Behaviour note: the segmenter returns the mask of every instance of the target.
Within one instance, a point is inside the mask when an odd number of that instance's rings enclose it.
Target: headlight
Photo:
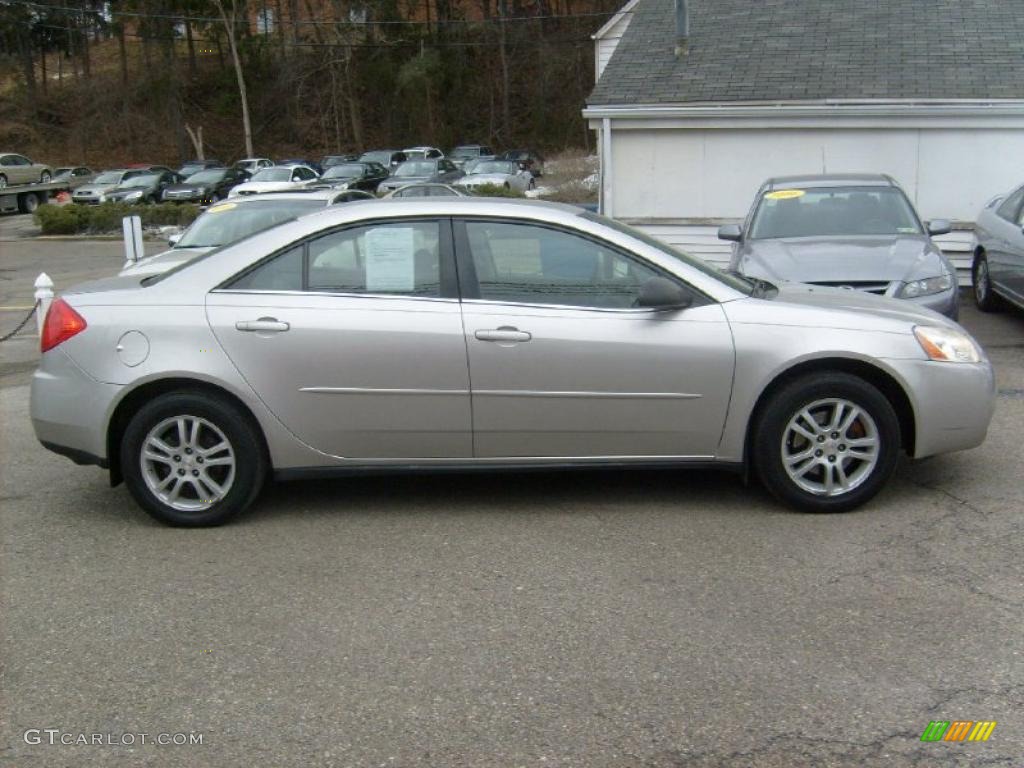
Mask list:
[[[898,294],[899,298],[914,298],[943,292],[949,290],[953,284],[953,278],[949,273],[942,276],[918,280],[905,283]]]
[[[130,192],[124,195],[124,200],[131,200],[140,199],[143,195],[143,190],[138,190],[136,191]]]
[[[966,334],[951,328],[927,326],[915,326],[914,334],[922,348],[929,358],[934,361],[960,363],[978,363],[981,359],[981,352],[971,338]]]

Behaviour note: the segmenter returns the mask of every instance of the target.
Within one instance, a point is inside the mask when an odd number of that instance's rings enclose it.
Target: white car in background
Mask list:
[[[487,185],[491,185],[521,192],[534,189],[536,185],[532,173],[513,161],[503,160],[482,160],[469,167],[464,177],[458,181],[458,185],[470,190]]]
[[[296,189],[309,182],[319,178],[318,174],[310,167],[302,165],[285,165],[266,168],[256,173],[249,181],[232,188],[229,193],[229,198],[240,196],[272,192],[280,192]]]
[[[245,171],[251,175],[256,173],[261,170],[274,166],[275,164],[270,158],[243,158],[234,163],[232,167],[236,169]]]
[[[438,148],[426,146],[409,147],[403,150],[408,159],[441,159],[445,157],[444,152]]]

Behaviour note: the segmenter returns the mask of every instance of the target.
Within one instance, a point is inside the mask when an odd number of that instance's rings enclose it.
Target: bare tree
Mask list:
[[[237,0],[229,0],[230,15],[225,7],[224,0],[212,0],[218,11],[226,31],[235,71],[239,90],[242,114],[244,139],[246,155],[250,157],[254,155],[251,126],[246,86],[242,65],[237,46],[236,31],[238,8]]]

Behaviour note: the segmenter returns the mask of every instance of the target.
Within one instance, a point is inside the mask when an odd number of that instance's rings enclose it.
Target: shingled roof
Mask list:
[[[588,105],[652,105],[736,102],[897,99],[901,100],[1024,99],[1024,5],[1010,0],[690,0],[690,52],[678,60],[674,54],[674,0],[641,0],[633,10],[633,19],[588,100]]]

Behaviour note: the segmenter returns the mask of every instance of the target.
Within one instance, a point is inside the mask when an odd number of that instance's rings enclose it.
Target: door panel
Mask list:
[[[461,312],[455,293],[449,221],[397,219],[357,225],[327,232],[282,251],[233,279],[229,289],[210,293],[207,302],[208,318],[221,345],[267,407],[304,443],[333,456],[363,459],[465,458],[472,455],[469,379]]]
[[[732,338],[721,307],[715,304],[678,312],[609,312],[593,310],[465,303],[464,312],[471,374],[475,455],[480,457],[713,456],[719,441],[731,393],[733,366]],[[494,341],[478,338],[477,332],[500,329],[529,335],[529,341]]]
[[[312,295],[284,295],[213,292],[207,300],[207,316],[221,346],[269,409],[304,443],[333,456],[359,458],[471,457],[472,453],[469,386],[461,318],[457,301]],[[269,318],[289,325],[286,331],[249,331],[237,329],[235,324]]]

